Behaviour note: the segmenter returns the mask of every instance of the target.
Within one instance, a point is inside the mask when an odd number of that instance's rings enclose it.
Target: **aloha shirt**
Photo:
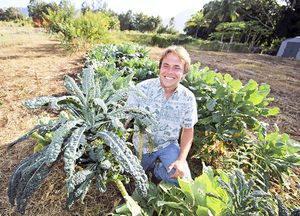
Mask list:
[[[135,86],[147,97],[138,96],[136,93],[131,93],[126,103],[126,107],[133,107],[144,108],[152,113],[158,124],[154,129],[151,129],[151,133],[145,133],[142,138],[143,140],[143,154],[152,152],[166,147],[171,144],[179,145],[178,141],[179,139],[181,128],[192,128],[196,123],[198,119],[197,114],[197,107],[195,97],[193,93],[181,84],[179,84],[172,96],[167,100],[164,94],[164,90],[161,86],[159,78],[145,80]],[[135,125],[133,138],[132,140],[135,148],[139,153],[140,138],[139,129]],[[153,147],[151,146],[151,139]]]

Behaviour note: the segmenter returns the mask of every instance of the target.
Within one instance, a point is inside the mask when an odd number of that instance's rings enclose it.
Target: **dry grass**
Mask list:
[[[84,203],[76,202],[70,212],[64,210],[66,201],[65,176],[63,169],[63,162],[58,162],[52,169],[52,171],[38,190],[31,198],[26,209],[25,215],[32,216],[30,215],[41,216],[53,216],[60,215],[64,216],[71,215],[87,215],[104,215],[112,211],[121,201],[121,196],[116,188],[113,184],[109,184],[106,193],[101,193],[97,191],[95,187],[90,188],[89,192],[84,201]],[[0,179],[0,209],[1,215],[12,216],[17,215],[15,207],[11,207],[8,201],[6,193],[7,193],[7,187],[10,175],[21,160],[26,158],[28,155],[32,154],[34,143],[28,141],[16,146],[11,152],[6,152],[2,149],[0,153],[1,174]]]
[[[24,100],[35,97],[45,95],[64,94],[64,89],[62,79],[65,74],[74,74],[81,70],[83,62],[83,51],[72,55],[66,54],[59,46],[58,42],[49,40],[45,37],[40,37],[40,39],[35,41],[34,40],[12,46],[1,48],[0,59],[0,83],[1,87],[0,100],[1,103],[0,108],[2,114],[0,117],[0,128],[5,128],[4,130],[0,130],[1,144],[9,142],[23,134],[37,122],[37,114],[46,115],[40,111],[33,111],[24,108],[22,104]]]
[[[15,25],[7,26],[9,25],[4,26],[6,25],[0,27],[0,46],[1,48],[6,47],[30,43],[32,40],[37,41],[45,40],[47,37],[44,32],[43,30],[36,28],[35,29],[31,27],[20,27]]]
[[[10,153],[6,152],[5,145],[33,128],[39,117],[47,114],[47,111],[37,110],[29,110],[24,108],[22,104],[24,100],[44,95],[59,95],[64,94],[63,80],[63,76],[67,74],[74,76],[82,70],[84,59],[84,51],[78,52],[71,55],[64,52],[60,47],[58,42],[49,40],[42,32],[36,32],[32,29],[27,31],[13,27],[9,30],[10,27],[1,28],[2,33],[2,37],[11,39],[1,47],[0,60],[0,84],[1,88],[0,97],[0,176],[0,215],[17,215],[15,208],[12,208],[8,202],[7,193],[8,179],[15,167],[19,164],[21,160],[32,154],[34,143],[30,141],[18,144]],[[26,215],[41,215],[45,216],[56,215],[103,215],[111,211],[120,201],[120,196],[113,185],[108,185],[108,190],[105,194],[101,194],[94,189],[91,189],[85,200],[84,204],[76,203],[71,212],[64,211],[66,192],[64,186],[64,176],[62,165],[58,163],[40,189],[35,193],[30,202],[26,211]]]

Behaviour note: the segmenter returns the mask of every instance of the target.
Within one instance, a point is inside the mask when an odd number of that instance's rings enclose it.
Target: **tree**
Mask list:
[[[86,1],[84,1],[81,6],[81,13],[85,14],[87,11],[91,11],[91,9],[89,5],[88,5]]]
[[[136,30],[134,24],[134,16],[132,11],[130,10],[129,9],[126,13],[122,13],[118,15],[118,18],[120,22],[120,27],[121,31],[128,30]]]
[[[0,21],[4,21],[4,16],[5,18],[4,13],[5,13],[4,9],[0,8]]]
[[[244,21],[254,21],[258,22],[261,26],[269,30],[269,31],[273,31],[274,30],[276,25],[279,18],[278,16],[280,11],[280,7],[276,0],[242,0],[239,7],[238,12]]]
[[[232,41],[234,36],[236,42],[246,43],[251,47],[256,47],[262,44],[270,44],[274,38],[290,36],[295,36],[300,33],[300,13],[298,8],[300,8],[300,1],[290,0],[286,0],[286,6],[280,6],[276,0],[214,0],[204,5],[201,11],[194,14],[186,24],[185,31],[188,35],[195,37],[199,37],[203,39],[208,39],[210,35],[216,39],[218,38],[222,40],[226,35],[229,35],[228,40]],[[245,27],[243,31],[240,30],[236,31],[232,27],[230,23],[235,27],[239,26],[239,22],[245,22]],[[226,30],[221,29],[226,26],[230,28]],[[236,25],[232,22],[237,22]]]
[[[216,27],[221,23],[226,22],[238,21],[239,13],[238,15],[237,11],[239,4],[239,0],[213,0],[203,6],[203,9],[192,16],[191,19],[187,21],[184,31],[189,35],[195,37],[199,37],[205,39],[207,39],[210,33],[214,32]]]
[[[197,14],[192,15],[191,19],[188,20],[185,25],[184,31],[185,31],[187,35],[190,35],[196,37],[207,38],[207,37],[209,33],[207,30],[211,22],[211,20],[207,19],[204,15],[204,10],[202,10],[197,12],[195,13]]]
[[[171,17],[168,23],[168,27],[171,29],[175,29],[175,17]]]
[[[3,21],[11,21],[18,20],[24,18],[23,14],[16,8],[14,7],[10,7],[5,10],[1,9],[0,10],[0,20]]]
[[[157,30],[159,26],[160,23],[162,23],[162,21],[160,17],[149,16],[142,13],[137,13],[139,14],[135,14],[135,18],[134,21],[135,29],[141,32],[153,32]]]
[[[285,0],[287,7],[287,8],[296,9],[298,8],[299,10],[300,5],[300,1],[298,0]]]
[[[83,2],[81,6],[81,12],[84,13],[87,11],[97,12],[101,11],[102,12],[107,11],[107,3],[104,1],[100,0],[94,1],[96,0],[92,0],[91,4],[90,4],[86,1]]]
[[[281,38],[289,38],[293,37],[298,36],[300,35],[300,1],[292,0],[286,0],[286,5],[281,7],[281,11],[279,16],[280,18],[277,23],[276,27],[274,31],[274,37]]]
[[[175,28],[175,17],[171,17],[167,25],[165,26],[162,24],[161,23],[157,30],[157,33],[162,34],[162,33],[173,34],[177,34],[178,32]]]
[[[109,30],[120,30],[120,22],[118,18],[118,15],[113,11],[109,9],[109,10],[104,11],[103,13],[108,17],[109,17]]]
[[[47,3],[42,1],[34,0],[30,0],[30,2],[28,6],[27,5],[29,16],[33,18],[42,18],[45,16],[42,14],[47,14],[49,8],[53,10],[55,9],[56,5],[55,3]]]
[[[128,30],[134,30],[144,32],[154,32],[158,29],[162,22],[162,21],[161,17],[157,16],[158,17],[153,16],[149,16],[145,14],[141,13],[136,13],[138,14],[133,13],[130,9],[126,13],[122,13],[118,15],[118,18],[120,22],[120,25],[121,31]]]

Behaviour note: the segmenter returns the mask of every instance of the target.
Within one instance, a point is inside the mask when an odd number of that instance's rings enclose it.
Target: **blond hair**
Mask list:
[[[159,68],[161,68],[161,65],[164,58],[170,53],[172,53],[178,56],[184,63],[184,74],[187,74],[189,70],[191,63],[190,55],[189,54],[185,48],[181,46],[177,46],[173,45],[168,47],[167,47],[161,55],[159,62]]]

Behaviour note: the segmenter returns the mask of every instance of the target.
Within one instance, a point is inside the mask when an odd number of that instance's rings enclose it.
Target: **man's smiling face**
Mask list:
[[[168,53],[165,57],[162,62],[160,69],[160,82],[162,87],[166,90],[166,89],[174,91],[177,87],[183,76],[184,70],[184,62],[177,55],[173,53]]]

